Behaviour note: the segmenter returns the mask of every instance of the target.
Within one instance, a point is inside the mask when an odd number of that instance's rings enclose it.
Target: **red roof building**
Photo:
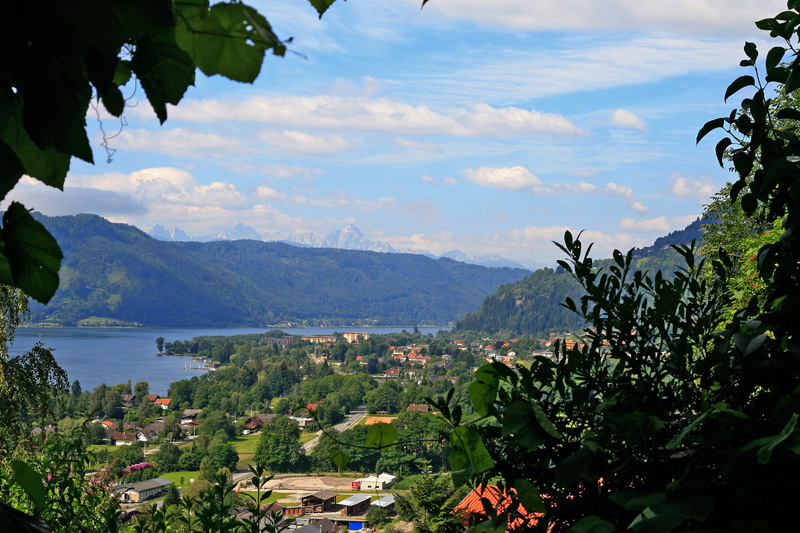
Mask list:
[[[453,509],[453,515],[460,517],[463,525],[467,526],[470,521],[479,522],[488,518],[485,514],[484,506],[481,500],[486,499],[492,508],[497,510],[498,514],[505,512],[511,503],[511,499],[495,485],[479,486],[471,492]],[[544,514],[533,512],[529,512],[520,504],[510,517],[506,532],[524,531],[536,526],[539,518]],[[510,492],[514,493],[513,487]]]

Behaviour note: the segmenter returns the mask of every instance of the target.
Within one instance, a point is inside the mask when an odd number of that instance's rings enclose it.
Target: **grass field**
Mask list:
[[[164,474],[160,476],[173,482],[177,486],[182,488],[188,486],[190,479],[199,479],[199,471],[178,471]],[[181,478],[183,478],[183,483],[181,483]]]
[[[252,434],[248,435],[240,435],[230,441],[236,452],[240,454],[255,454],[260,436],[260,434]]]
[[[300,440],[301,444],[305,444],[307,442],[314,439],[317,435],[316,436],[316,432],[302,432],[300,436]]]
[[[262,504],[267,504],[275,502],[281,499],[287,498],[290,494],[286,493],[273,492],[269,497],[262,500]],[[240,494],[243,495],[247,495],[254,499],[255,499],[257,493],[254,491],[245,491]]]

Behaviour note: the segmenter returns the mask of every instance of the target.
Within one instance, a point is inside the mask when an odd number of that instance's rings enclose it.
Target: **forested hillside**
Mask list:
[[[334,324],[345,324],[366,319],[376,324],[447,324],[463,316],[502,284],[518,280],[530,272],[522,269],[490,268],[410,254],[397,254],[331,249],[301,248],[283,244],[252,241],[226,241],[202,243],[161,242],[130,225],[115,224],[93,214],[64,217],[38,217],[59,241],[65,256],[60,274],[61,286],[48,306],[36,305],[32,311],[33,321],[54,320],[62,324],[74,324],[88,317],[102,317],[153,326],[257,326],[299,320],[329,320]]]
[[[469,314],[457,322],[455,331],[544,336],[552,332],[578,331],[584,324],[579,317],[561,305],[568,296],[577,302],[583,293],[580,287],[573,277],[561,269],[544,268],[533,273],[522,280],[501,286],[496,292],[485,299],[477,312]],[[698,219],[684,229],[673,232],[656,240],[652,246],[634,250],[633,269],[654,272],[659,269],[667,276],[672,275],[680,261],[680,256],[670,245],[689,244],[694,240],[699,242],[702,237],[702,221]],[[611,259],[596,261],[596,267],[607,267],[611,265]]]

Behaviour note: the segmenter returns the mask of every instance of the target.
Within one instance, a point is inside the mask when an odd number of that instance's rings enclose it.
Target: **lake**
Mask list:
[[[179,356],[157,356],[155,338],[164,337],[167,342],[187,340],[197,336],[212,335],[226,336],[267,332],[270,328],[49,328],[17,328],[16,341],[9,351],[13,355],[29,350],[38,342],[51,349],[60,366],[67,371],[71,383],[77,378],[84,390],[90,390],[103,383],[110,385],[127,382],[148,381],[152,393],[165,395],[171,382],[201,374],[199,370],[184,370],[184,365],[190,359]],[[318,335],[349,331],[361,331],[376,334],[399,332],[404,329],[411,331],[414,327],[388,327],[280,328],[284,333],[296,335]],[[436,327],[418,327],[422,334],[435,334],[442,328]]]

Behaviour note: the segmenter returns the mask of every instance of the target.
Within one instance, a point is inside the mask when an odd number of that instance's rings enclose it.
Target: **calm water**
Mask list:
[[[184,364],[190,359],[176,356],[158,356],[155,341],[156,337],[164,337],[166,341],[184,340],[203,335],[232,335],[267,332],[262,328],[210,329],[200,328],[143,328],[127,329],[105,328],[19,328],[16,333],[16,341],[9,351],[14,354],[29,350],[38,342],[51,349],[60,366],[66,370],[70,381],[79,380],[84,390],[90,390],[103,383],[110,385],[127,382],[148,381],[151,392],[165,395],[171,382],[201,374],[198,370],[184,371]],[[393,327],[351,328],[280,328],[287,333],[301,335],[331,334],[336,331],[362,331],[376,334],[398,332],[404,329],[411,331],[413,327]],[[437,327],[419,327],[420,333],[436,333],[441,329]]]

